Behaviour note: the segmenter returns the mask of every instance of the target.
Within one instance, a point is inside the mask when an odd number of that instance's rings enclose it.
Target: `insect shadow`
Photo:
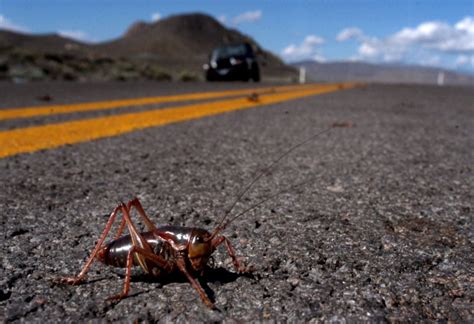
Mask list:
[[[215,292],[209,287],[208,283],[213,283],[219,285],[225,284],[236,281],[239,277],[244,277],[252,279],[256,279],[256,276],[252,273],[240,273],[232,272],[222,267],[207,267],[205,270],[203,275],[198,277],[198,280],[204,290],[213,303],[215,300]],[[161,286],[165,286],[174,283],[187,283],[188,279],[181,273],[177,272],[170,275],[157,277],[143,272],[140,272],[131,277],[131,282],[150,283],[157,283]],[[128,296],[129,297],[140,295],[151,290],[144,290],[146,291],[137,292]],[[124,279],[126,274],[114,271],[112,272],[121,278]],[[100,281],[100,279],[94,281]]]

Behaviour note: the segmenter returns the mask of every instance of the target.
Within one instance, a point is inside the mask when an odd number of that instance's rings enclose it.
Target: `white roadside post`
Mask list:
[[[439,86],[443,86],[445,81],[445,73],[443,72],[439,72],[438,74],[437,81],[437,85]]]
[[[306,81],[306,69],[304,67],[300,67],[299,70],[299,82],[300,84],[304,84]]]

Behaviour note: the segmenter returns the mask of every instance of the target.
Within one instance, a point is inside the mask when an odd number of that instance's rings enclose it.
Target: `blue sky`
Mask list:
[[[433,0],[429,1],[417,0],[412,1],[398,0],[354,0],[350,1],[328,0],[291,0],[241,1],[205,0],[199,1],[113,0],[0,0],[0,27],[32,33],[45,33],[54,32],[87,41],[96,42],[118,37],[136,20],[150,21],[181,13],[202,12],[214,16],[228,26],[236,28],[252,37],[264,47],[279,55],[288,62],[304,59],[313,59],[321,61],[354,60],[373,62],[418,64],[444,67],[474,73],[474,0]]]

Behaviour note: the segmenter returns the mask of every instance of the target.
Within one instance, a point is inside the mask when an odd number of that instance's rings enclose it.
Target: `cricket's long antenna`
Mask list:
[[[271,163],[266,167],[262,169],[254,179],[241,190],[232,204],[226,211],[212,235],[211,238],[215,237],[218,232],[222,230],[236,218],[242,214],[240,212],[238,216],[234,216],[230,221],[224,222],[236,205],[245,194],[250,190],[252,186],[270,170],[275,165],[285,157],[298,148],[302,146],[310,141],[326,132],[330,131],[332,128],[327,128],[323,130],[314,134],[308,138],[291,147],[291,148],[284,152]],[[261,202],[262,203],[274,197],[274,195]],[[250,210],[256,207],[257,206],[253,206]],[[277,195],[282,193],[280,191]]]
[[[247,208],[231,218],[221,226],[221,230],[225,228],[232,222],[239,217],[256,208],[266,202],[286,192],[288,192],[294,189],[303,185],[314,181],[314,178],[311,178],[311,179],[301,182],[289,187],[279,191],[276,193],[270,196],[265,198],[253,205]]]

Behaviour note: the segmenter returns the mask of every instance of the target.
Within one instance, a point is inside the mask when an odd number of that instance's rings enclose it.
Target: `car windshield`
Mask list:
[[[239,45],[233,46],[228,46],[215,49],[212,54],[212,59],[214,60],[232,57],[238,56],[242,56],[246,55],[247,51],[246,46],[243,44]]]

